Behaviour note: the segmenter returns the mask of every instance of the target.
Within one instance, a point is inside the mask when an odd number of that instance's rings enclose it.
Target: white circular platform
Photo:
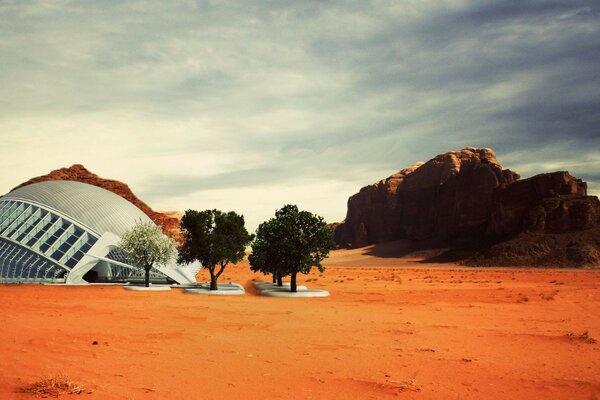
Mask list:
[[[241,295],[245,294],[245,290],[235,289],[226,289],[210,290],[210,288],[188,288],[184,289],[184,293],[194,294],[215,295],[225,296],[232,295]]]
[[[272,282],[254,282],[255,289],[262,290],[279,289],[283,290],[287,290],[289,291],[290,286],[290,282],[286,282],[281,286],[277,286],[277,284],[273,284]],[[309,289],[307,287],[302,285],[298,285],[296,290],[305,290]]]
[[[313,289],[299,290],[296,292],[290,292],[289,289],[269,289],[265,290],[261,290],[261,296],[275,297],[296,298],[328,297],[329,297],[330,293],[326,290],[319,290]]]
[[[127,285],[122,287],[126,290],[135,291],[170,291],[172,287],[168,286],[160,286],[152,285],[148,287],[144,286],[139,286]]]
[[[196,294],[219,295],[242,295],[246,292],[243,286],[239,284],[230,282],[228,283],[217,283],[218,290],[210,290],[210,283],[206,282],[204,283],[200,283],[191,287],[184,288],[184,293]]]

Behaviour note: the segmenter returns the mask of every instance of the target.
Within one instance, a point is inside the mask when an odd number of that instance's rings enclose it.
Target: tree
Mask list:
[[[321,263],[335,247],[332,232],[327,228],[324,219],[307,211],[299,211],[296,205],[286,205],[281,209],[276,211],[275,217],[261,224],[258,228],[256,238],[252,245],[252,253],[249,257],[250,264],[252,270],[262,272],[266,274],[272,273],[278,276],[285,276],[290,275],[290,291],[297,292],[297,273],[308,274],[314,266],[321,272],[325,269]]]
[[[229,263],[235,264],[244,258],[246,248],[255,236],[248,233],[245,227],[244,217],[232,211],[225,213],[215,209],[202,211],[187,210],[181,220],[180,229],[184,242],[179,248],[178,262],[188,264],[197,260],[211,273],[210,290],[218,290],[217,281]]]
[[[250,267],[253,272],[261,272],[264,274],[272,274],[272,282],[282,287],[282,271],[286,270],[285,247],[286,245],[284,236],[285,232],[280,220],[274,218],[262,223],[257,230],[257,235],[255,240],[252,245],[252,252],[249,256]]]
[[[174,239],[164,235],[160,227],[150,221],[146,222],[140,221],[131,229],[124,233],[119,244],[120,248],[127,252],[135,264],[144,268],[145,272],[145,286],[149,288],[150,270],[154,265],[164,265],[174,258],[176,252]]]

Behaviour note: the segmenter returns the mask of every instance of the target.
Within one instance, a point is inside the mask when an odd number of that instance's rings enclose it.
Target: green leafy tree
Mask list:
[[[155,265],[164,265],[174,258],[176,253],[175,240],[164,235],[161,228],[151,221],[145,222],[140,221],[134,227],[123,234],[118,246],[128,253],[134,263],[144,269],[145,273],[145,285],[149,288],[150,278],[150,270]]]
[[[181,220],[180,229],[184,242],[179,248],[178,262],[187,264],[198,260],[203,267],[209,270],[211,279],[210,290],[218,290],[217,281],[229,263],[235,264],[244,258],[246,248],[254,236],[248,233],[245,227],[244,217],[232,211],[225,213],[215,209],[202,211],[187,210]]]
[[[285,264],[286,260],[285,253],[285,244],[284,230],[280,220],[274,218],[262,223],[257,230],[257,235],[255,240],[252,245],[252,252],[249,256],[250,267],[253,272],[261,272],[266,275],[272,273],[272,282],[282,287],[282,271],[286,270]]]
[[[275,217],[261,224],[258,228],[256,238],[252,245],[252,253],[249,257],[250,264],[252,270],[279,276],[290,276],[290,291],[297,292],[297,273],[308,274],[314,266],[321,272],[325,269],[321,263],[335,247],[332,233],[327,227],[323,218],[306,211],[299,211],[296,205],[286,205],[281,209],[276,211]]]

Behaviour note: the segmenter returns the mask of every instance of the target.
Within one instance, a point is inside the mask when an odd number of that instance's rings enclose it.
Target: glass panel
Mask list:
[[[29,232],[31,232],[34,227],[34,225],[31,225],[22,231],[22,232],[16,239],[16,241],[21,242],[22,239],[26,237]]]
[[[54,235],[57,239],[58,238],[65,232],[65,228],[61,227],[60,228],[55,231],[57,232],[54,232],[53,237]]]
[[[30,268],[27,275],[28,278],[33,279],[35,276],[36,269],[34,264],[33,263],[30,267]]]
[[[66,266],[70,268],[73,268],[77,263],[79,261],[74,258],[69,258],[65,263]]]
[[[59,246],[58,250],[62,251],[63,253],[67,252],[67,250],[71,247],[69,243],[65,242]]]
[[[72,258],[76,260],[77,262],[83,257],[84,253],[81,251],[77,251],[73,256]]]
[[[33,237],[27,242],[27,246],[33,247],[36,242],[46,233],[47,233],[48,228],[52,225],[52,221],[45,221],[40,224],[42,225],[35,229],[39,229]]]
[[[16,259],[14,263],[15,264],[14,267],[13,277],[16,278],[22,278],[22,264]],[[21,258],[20,256],[19,258]]]
[[[23,206],[15,206],[14,208],[11,206],[6,214],[0,223],[0,231],[4,231],[7,227],[9,227],[20,214],[20,210],[22,210]]]
[[[7,280],[13,281],[38,280],[55,280],[64,281],[66,274],[65,270],[57,264],[21,246],[0,238],[0,281]]]
[[[7,237],[9,237],[13,235],[21,226],[23,224],[24,220],[23,218],[18,218],[16,221],[7,228],[3,235]]]
[[[64,253],[59,250],[55,250],[51,256],[51,258],[52,258],[58,261],[64,254]]]
[[[55,243],[58,238],[55,236],[51,236],[46,240],[45,245],[47,245],[47,247],[49,247],[53,244]]]
[[[80,251],[84,252],[84,253],[88,251],[91,246],[92,245],[88,242],[87,242],[81,246]]]

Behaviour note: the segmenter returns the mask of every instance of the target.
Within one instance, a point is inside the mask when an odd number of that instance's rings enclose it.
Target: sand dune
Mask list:
[[[588,270],[477,269],[419,263],[417,259],[400,259],[369,256],[364,249],[333,252],[326,274],[312,273],[298,283],[330,290],[332,297],[319,299],[277,299],[258,296],[250,282],[264,277],[251,273],[244,263],[225,272],[223,281],[243,282],[248,294],[237,297],[187,296],[179,290],[163,293],[131,293],[119,287],[85,287],[0,285],[0,355],[0,399],[27,399],[33,396],[17,392],[19,388],[40,378],[63,372],[84,386],[89,394],[63,396],[67,398],[109,399],[206,399],[229,398],[262,399],[380,399],[392,398],[421,399],[590,399],[600,397],[600,344],[589,338],[600,339],[600,271]],[[588,330],[588,337],[579,335]]]

